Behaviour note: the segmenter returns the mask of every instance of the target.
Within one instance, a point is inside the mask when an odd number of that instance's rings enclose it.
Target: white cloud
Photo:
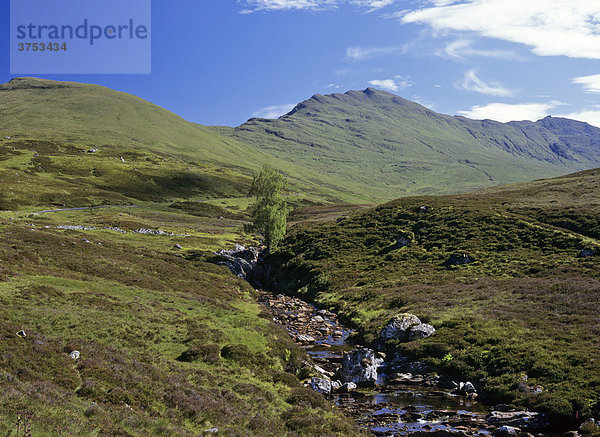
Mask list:
[[[392,79],[387,79],[383,80],[372,80],[368,82],[368,84],[381,89],[395,92],[399,90],[399,88],[395,81]]]
[[[560,115],[556,115],[558,116],[572,119],[585,122],[597,127],[600,127],[600,107],[596,107],[596,109],[586,110]]]
[[[350,47],[346,49],[346,58],[351,60],[360,61],[368,59],[393,53],[403,49],[396,47],[364,47],[356,46],[354,47]]]
[[[529,45],[535,54],[541,56],[566,56],[576,58],[600,59],[600,33],[597,28],[600,21],[600,2],[593,0],[472,0],[450,1],[431,2],[432,6],[419,9],[401,12],[397,14],[403,23],[425,23],[437,30],[471,31],[483,36]]]
[[[270,119],[274,119],[286,114],[292,110],[297,104],[283,104],[281,105],[273,105],[262,108],[256,111],[252,115],[253,117]]]
[[[459,114],[469,118],[479,120],[486,119],[490,119],[502,122],[517,121],[525,120],[536,121],[549,115],[549,111],[562,103],[557,101],[552,101],[544,103],[522,103],[516,104],[494,103],[478,106],[473,106],[470,110],[464,111],[458,111]]]
[[[447,57],[458,60],[465,60],[472,57],[480,57],[495,58],[515,60],[520,60],[521,58],[515,52],[507,50],[492,49],[490,50],[472,48],[472,41],[465,39],[458,39],[449,43],[448,43],[442,51],[438,52],[439,56]]]
[[[322,10],[331,8],[336,6],[336,0],[238,0],[238,2],[243,4],[248,8],[241,11],[241,13],[246,13],[263,10],[267,11],[288,10]]]
[[[573,79],[571,83],[582,85],[586,93],[600,93],[600,74],[595,74],[597,75],[581,76]]]
[[[389,79],[375,80],[368,81],[368,84],[381,89],[389,91],[396,92],[402,89],[407,88],[415,84],[408,77],[404,77],[399,75],[395,75],[393,79]]]
[[[486,95],[490,95],[504,97],[512,96],[515,92],[512,90],[505,88],[497,82],[491,82],[487,83],[478,77],[475,70],[470,70],[465,73],[463,79],[455,84],[456,88],[477,92]]]
[[[377,10],[391,5],[398,0],[352,0],[352,4],[367,8],[368,8],[368,12],[372,12]]]

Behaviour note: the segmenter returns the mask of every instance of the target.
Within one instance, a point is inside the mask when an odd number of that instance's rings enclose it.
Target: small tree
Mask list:
[[[287,217],[290,211],[290,209],[282,196],[282,192],[287,188],[287,181],[280,173],[268,165],[265,165],[257,175],[255,175],[250,191],[250,195],[254,195],[257,201],[252,211],[252,223],[250,230],[260,233],[264,238],[268,253],[271,253],[277,249],[278,243],[284,238],[286,231]]]

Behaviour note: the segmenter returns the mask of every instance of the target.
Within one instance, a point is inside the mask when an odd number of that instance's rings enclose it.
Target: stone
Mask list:
[[[311,319],[312,322],[323,323],[324,321],[323,317],[319,316],[316,316]]]
[[[315,342],[315,338],[313,336],[304,334],[301,334],[297,336],[296,339],[298,342],[309,343]]]
[[[461,387],[461,391],[465,393],[473,393],[477,391],[474,386],[471,382],[467,382]]]
[[[519,411],[507,412],[493,411],[485,417],[488,424],[499,426],[511,426],[523,429],[536,429],[545,428],[547,425],[545,416],[541,413],[535,412]]]
[[[69,355],[71,359],[76,360],[78,360],[79,359],[81,354],[80,353],[78,350],[73,350]]]
[[[374,384],[377,380],[377,368],[383,361],[381,358],[376,358],[375,353],[372,349],[362,348],[353,351],[344,353],[342,359],[342,367],[340,371],[341,380],[345,382],[352,382],[356,384]]]
[[[498,428],[493,432],[492,436],[495,437],[519,437],[520,433],[520,429],[510,426],[503,426]]]
[[[96,148],[92,148],[88,150],[87,149],[87,153],[95,153],[99,150]]]
[[[20,337],[25,338],[26,336],[26,332],[23,330],[21,330],[17,332],[16,335]]]
[[[204,433],[215,434],[219,432],[219,429],[215,427],[214,428],[206,429],[204,432]]]
[[[582,249],[579,253],[579,255],[578,256],[582,258],[586,257],[590,257],[595,255],[595,250],[591,249]]]
[[[581,435],[576,431],[569,431],[564,434],[564,437],[578,437]]]
[[[416,316],[412,314],[405,313],[394,316],[381,331],[379,337],[382,341],[395,340],[400,340],[404,341],[408,340],[408,335],[409,329],[413,326],[420,325],[421,323],[420,319]]]
[[[327,395],[331,394],[332,390],[332,384],[330,380],[322,378],[313,377],[311,380],[311,387],[313,390],[325,395]]]
[[[409,341],[421,339],[429,337],[435,333],[435,328],[428,324],[421,323],[421,324],[411,327],[409,331],[408,336]]]
[[[253,271],[257,266],[259,255],[259,250],[253,247],[247,248],[241,245],[236,244],[235,248],[232,250],[222,250],[214,254],[221,256],[224,259],[216,263],[219,265],[223,265],[229,268],[232,273],[243,279],[249,279]]]
[[[175,244],[174,247],[174,249],[181,250],[182,248],[183,247],[179,244]]]
[[[341,381],[337,380],[331,382],[332,391],[338,391],[341,389],[342,385]]]
[[[469,264],[473,262],[473,260],[469,255],[462,253],[464,254],[454,254],[450,256],[446,262],[447,265],[452,266],[464,265]]]
[[[339,392],[340,391],[346,393],[348,393],[357,389],[357,385],[355,383],[351,382],[347,382],[341,385]]]

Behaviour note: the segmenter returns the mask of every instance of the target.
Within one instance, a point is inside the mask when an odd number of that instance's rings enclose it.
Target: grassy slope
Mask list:
[[[124,166],[116,173],[105,178],[122,180],[126,186],[145,185],[142,190],[152,191],[174,179],[179,186],[199,186],[198,180],[184,180],[188,178],[217,178],[216,185],[244,182],[246,186],[253,171],[268,163],[285,172],[295,190],[323,199],[357,200],[356,196],[339,187],[333,188],[327,177],[320,181],[318,175],[309,169],[285,162],[266,153],[215,133],[212,129],[186,121],[174,114],[139,98],[96,85],[52,81],[33,78],[18,78],[0,86],[0,139],[10,135],[11,141],[3,142],[2,155],[10,154],[14,142],[17,149],[34,150],[40,155],[37,161],[48,160],[61,165],[62,179],[52,175],[48,177],[55,186],[52,191],[69,190],[68,183],[97,185],[95,166],[107,167],[97,157],[120,160],[121,155],[129,165],[135,160],[135,165]],[[60,146],[59,159],[53,149],[46,151],[26,143],[30,140],[43,141]],[[97,147],[101,153],[84,156],[83,151]],[[33,157],[26,153],[20,157],[23,162]],[[152,167],[158,162],[162,165],[159,169]],[[111,172],[116,167],[110,161]],[[30,164],[37,168],[35,159]],[[181,173],[192,171],[191,175]]]
[[[218,132],[247,143],[278,157],[319,171],[336,179],[338,184],[358,193],[368,193],[375,199],[384,200],[406,195],[457,193],[489,186],[558,175],[597,166],[600,161],[600,153],[597,146],[600,130],[571,120],[550,119],[536,123],[526,122],[504,124],[488,120],[478,121],[443,115],[389,93],[368,88],[364,91],[350,91],[344,94],[316,95],[300,104],[290,113],[276,120],[252,119],[237,128],[219,128]]]
[[[544,410],[563,420],[600,408],[600,326],[598,320],[600,296],[600,257],[578,258],[581,248],[600,248],[600,169],[560,178],[485,190],[460,196],[404,198],[325,224],[306,221],[294,227],[274,262],[283,274],[275,279],[279,287],[303,294],[323,306],[338,309],[358,328],[366,341],[373,341],[391,316],[400,312],[412,312],[435,325],[437,333],[429,339],[396,346],[412,356],[423,359],[447,372],[478,380],[485,384],[490,400],[510,402]],[[469,254],[476,262],[465,266],[449,267],[444,263],[455,252]],[[527,374],[529,386],[542,385],[545,391],[538,395],[521,393],[517,385]],[[403,249],[393,249],[394,238],[400,233],[411,236],[413,243]],[[427,212],[421,212],[420,206],[427,206]]]
[[[204,254],[237,241],[243,242],[242,222],[231,218],[219,219],[209,217],[220,209],[215,201],[212,208],[196,209],[194,216],[166,206],[153,206],[25,215],[5,212],[0,217],[0,276],[0,435],[14,435],[16,414],[24,409],[35,413],[31,423],[34,436],[78,435],[127,436],[195,436],[212,427],[218,427],[221,435],[354,435],[354,430],[347,420],[332,411],[321,396],[301,387],[294,374],[302,369],[301,358],[305,355],[256,303],[250,286],[231,275],[227,269],[205,261]],[[130,231],[140,228],[156,228],[188,236],[155,236],[102,230],[109,225]],[[99,229],[82,231],[55,229],[60,224],[95,226]],[[186,350],[197,354],[192,362],[176,360]],[[66,353],[75,348],[82,356],[76,363]],[[27,338],[14,335],[24,328]],[[183,252],[173,248],[175,243],[183,245]]]

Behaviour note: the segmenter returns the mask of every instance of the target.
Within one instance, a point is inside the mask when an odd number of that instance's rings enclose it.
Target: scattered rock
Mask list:
[[[494,431],[492,435],[494,437],[519,437],[520,433],[520,429],[510,426],[502,426]]]
[[[322,378],[313,377],[311,380],[311,388],[316,391],[322,394],[327,395],[331,394],[332,390],[332,384],[330,380]]]
[[[204,433],[215,434],[219,432],[219,429],[215,427],[214,428],[206,429],[204,432]]]
[[[20,337],[25,338],[26,336],[26,332],[23,330],[21,330],[17,332],[16,335]]]
[[[342,359],[342,367],[340,373],[342,381],[347,382],[352,382],[356,384],[374,384],[377,380],[377,368],[384,360],[375,357],[375,353],[372,349],[362,348],[353,351],[344,353]]]
[[[71,359],[76,360],[78,360],[79,359],[81,354],[80,353],[78,350],[73,350],[69,355]]]
[[[88,153],[95,153],[99,150],[96,148],[92,148],[86,151]]]
[[[296,337],[296,339],[297,341],[303,343],[313,343],[316,341],[314,337],[310,335],[305,334],[301,334]]]
[[[179,244],[175,244],[174,247],[174,249],[181,250],[182,248],[183,247]]]

